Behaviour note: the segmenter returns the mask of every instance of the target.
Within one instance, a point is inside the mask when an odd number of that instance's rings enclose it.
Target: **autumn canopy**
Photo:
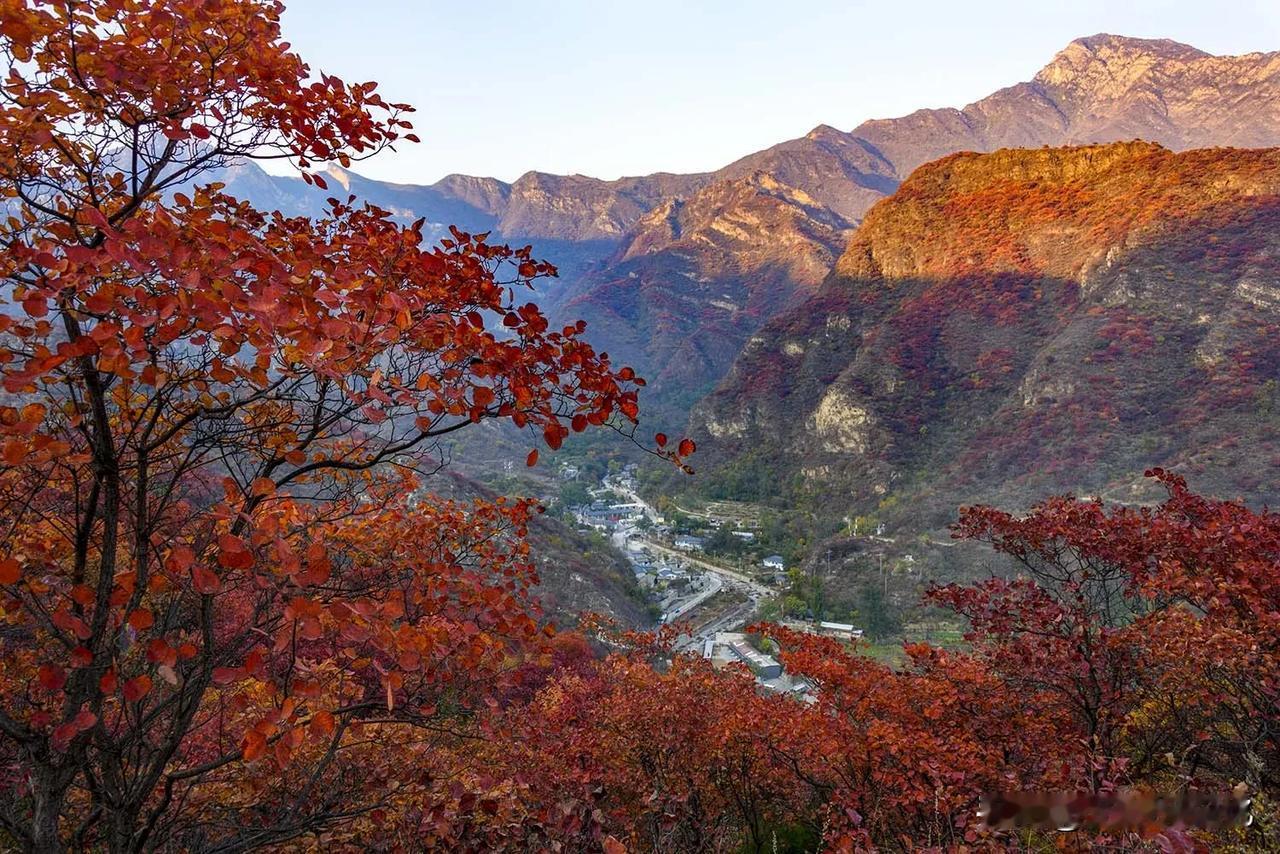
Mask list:
[[[424,248],[420,225],[395,225],[384,212],[336,199],[318,222],[260,211],[220,193],[215,171],[242,158],[286,158],[302,169],[367,156],[411,135],[407,106],[385,102],[374,86],[314,74],[279,38],[280,4],[247,0],[60,2],[3,1],[0,46],[10,69],[0,102],[0,268],[7,305],[0,319],[2,556],[4,829],[37,851],[94,840],[121,851],[173,844],[264,845],[369,809],[369,799],[354,793],[352,748],[367,761],[386,728],[360,732],[370,720],[427,728],[488,696],[479,690],[538,629],[527,595],[533,578],[521,534],[532,506],[518,502],[459,507],[418,491],[437,438],[488,419],[507,419],[558,446],[571,429],[636,418],[635,385],[579,339],[581,328],[553,329],[521,292],[555,270],[529,255],[458,232],[436,249]]]
[[[1280,520],[1193,496],[1179,479],[1160,473],[1171,499],[1157,511],[1115,511],[1063,498],[1020,520],[983,509],[965,512],[958,530],[1022,561],[1022,578],[933,594],[972,621],[971,652],[911,648],[911,665],[896,672],[831,643],[769,627],[789,667],[818,687],[816,704],[760,695],[750,677],[666,654],[663,638],[610,635],[608,657],[579,634],[557,635],[539,619],[526,528],[537,506],[516,498],[463,504],[432,497],[440,437],[499,419],[556,449],[571,432],[603,427],[634,433],[640,380],[585,343],[583,324],[553,329],[527,290],[556,271],[531,253],[456,230],[441,243],[352,198],[332,198],[322,219],[290,218],[222,194],[218,171],[243,159],[286,159],[324,191],[318,165],[350,163],[413,137],[408,106],[385,101],[375,87],[314,72],[280,40],[281,4],[264,0],[0,0],[0,259],[0,847],[33,850],[447,849],[452,850],[855,850],[1018,842],[973,826],[978,796],[1004,786],[1238,783],[1273,794],[1279,784]],[[659,435],[654,453],[682,466],[693,444]]]

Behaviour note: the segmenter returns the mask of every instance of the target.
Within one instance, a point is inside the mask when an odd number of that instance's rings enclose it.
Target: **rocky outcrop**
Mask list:
[[[900,118],[865,122],[849,133],[823,124],[804,136],[744,157],[715,172],[684,175],[664,173],[613,180],[530,172],[512,183],[453,174],[428,187],[388,184],[341,171],[330,178],[406,221],[426,217],[430,236],[442,236],[450,223],[472,231],[494,231],[496,239],[533,243],[539,255],[559,265],[563,279],[538,296],[557,322],[588,319],[593,343],[633,365],[651,380],[649,406],[682,408],[715,383],[760,324],[814,288],[841,253],[845,232],[922,163],[961,153],[1143,138],[1174,150],[1213,145],[1280,146],[1280,52],[1221,58],[1173,41],[1101,35],[1073,41],[1031,80],[999,91],[962,109],[923,110]],[[1059,258],[1066,267],[1050,271],[1092,289],[1091,269],[1104,269],[1107,253],[1124,251],[1120,243],[1101,247],[1068,224],[1034,231],[1045,257]],[[842,253],[841,276],[895,275],[927,263],[937,247],[861,241]],[[291,212],[316,213],[328,193],[244,167],[231,182],[232,189]],[[978,186],[999,176],[1023,182],[1029,165],[1010,153],[983,159],[980,176],[962,154],[913,183],[915,193],[928,193],[924,180],[949,180],[950,171]],[[1051,180],[1068,179],[1072,171],[1098,173],[1102,158],[1129,157],[1128,149],[1108,147],[1047,156],[1033,166]],[[908,218],[920,212],[900,203],[883,214]],[[980,258],[991,271],[1015,258]],[[962,261],[964,245],[947,248],[954,263]]]
[[[662,173],[641,177],[604,181],[579,175],[563,176],[530,171],[511,185],[509,199],[497,226],[502,234],[568,240],[618,239],[642,216],[665,199],[688,195],[714,179],[707,174],[681,175]]]
[[[611,355],[633,366],[649,379],[648,400],[676,409],[689,405],[722,376],[748,337],[768,318],[813,292],[825,277],[851,233],[851,224],[805,191],[781,182],[770,173],[754,172],[742,178],[714,183],[685,199],[669,200],[639,219],[606,267],[585,277],[578,286],[579,294],[559,310],[564,317],[582,317],[606,344]]]
[[[736,179],[756,173],[764,173],[789,186],[802,189],[818,204],[847,220],[855,221],[878,199],[893,191],[898,182],[894,166],[872,147],[855,136],[821,124],[804,137],[788,141],[740,159],[715,173],[719,179]]]

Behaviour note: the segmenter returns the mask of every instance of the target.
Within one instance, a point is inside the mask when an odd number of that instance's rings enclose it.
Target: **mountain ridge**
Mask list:
[[[737,179],[756,171],[772,172],[780,181],[799,187],[847,219],[855,219],[920,164],[955,151],[1090,143],[1141,137],[1176,150],[1214,145],[1261,147],[1280,143],[1280,51],[1219,56],[1170,39],[1145,39],[1101,33],[1073,40],[1032,77],[962,107],[922,109],[901,117],[866,120],[848,132],[821,123],[805,135],[744,156],[719,169],[701,173],[658,172],[609,180],[577,174],[561,175],[530,170],[512,182],[486,177],[451,174],[430,185],[377,182],[346,171],[365,186],[379,185],[403,193],[430,191],[443,202],[469,205],[503,235],[577,240],[618,239],[646,212],[665,199],[686,197],[717,181]],[[832,184],[836,175],[865,192]]]
[[[1100,35],[1074,41],[1056,55],[1031,81],[1003,89],[962,109],[922,110],[903,118],[866,122],[848,133],[823,124],[802,136],[738,160],[714,174],[736,176],[763,172],[807,194],[823,211],[807,208],[818,221],[835,215],[855,224],[873,205],[897,189],[899,178],[925,162],[966,150],[984,151],[1005,142],[1029,149],[1069,143],[1078,137],[1105,142],[1148,136],[1179,149],[1188,138],[1221,143],[1244,135],[1254,142],[1280,145],[1280,52],[1220,58],[1176,42]],[[727,341],[739,347],[772,312],[738,316],[731,330],[717,319],[706,322],[707,332],[699,342],[686,333],[676,343],[659,334],[645,349],[628,343],[621,349],[643,375],[658,379],[650,394],[661,417],[670,418],[714,386],[727,366],[722,354]],[[662,287],[642,286],[638,294],[620,294],[618,278],[635,272],[615,256],[574,283],[575,296],[563,304],[564,311],[575,311],[593,328],[602,329],[611,351],[627,333],[617,331],[616,305],[652,294],[656,303],[632,316],[666,315],[677,325],[687,317],[715,318],[715,288],[681,282],[684,247],[674,242],[666,266],[679,272]],[[1208,74],[1222,80],[1226,91],[1233,74],[1250,74],[1265,81],[1227,107],[1197,94]],[[702,257],[700,279],[731,279],[740,267],[739,247],[724,245],[717,259]],[[757,274],[760,285],[779,289],[785,295],[776,305],[785,306],[794,294],[813,291],[812,281]],[[799,244],[808,228],[792,220],[774,224],[779,245]],[[703,195],[722,199],[724,178],[701,188],[683,202],[687,209],[708,208],[697,200]],[[1165,113],[1150,110],[1150,90],[1153,79],[1167,86]],[[670,393],[676,376],[686,387],[677,394]],[[655,255],[647,263],[660,270],[665,262]],[[1079,77],[1089,82],[1075,87],[1067,84]]]
[[[1176,153],[1147,142],[1099,146],[954,154],[921,168],[891,197],[870,210],[829,279],[805,303],[774,318],[752,338],[723,382],[694,412],[690,429],[699,446],[701,491],[712,498],[727,493],[831,515],[876,515],[907,535],[946,524],[957,506],[975,501],[1022,509],[1049,494],[1070,490],[1140,501],[1143,469],[1156,465],[1190,474],[1217,494],[1254,494],[1260,502],[1280,499],[1268,474],[1280,466],[1280,446],[1275,441],[1280,378],[1280,149],[1203,149]]]
[[[737,347],[795,295],[814,290],[811,263],[791,264],[776,251],[770,260],[759,244],[766,234],[735,241],[713,236],[732,221],[770,223],[777,245],[795,247],[804,260],[840,256],[829,244],[834,219],[854,225],[920,165],[959,151],[1147,139],[1175,150],[1225,144],[1280,145],[1280,51],[1220,57],[1175,41],[1099,34],[1071,41],[1029,80],[1001,89],[964,107],[921,110],[899,118],[870,120],[847,132],[822,123],[803,136],[742,157],[714,172],[625,177],[612,181],[529,171],[513,182],[452,174],[427,187],[379,183],[345,172],[346,185],[407,220],[425,216],[439,237],[452,222],[469,231],[493,231],[496,239],[534,244],[536,253],[561,267],[562,279],[537,296],[556,323],[586,319],[592,341],[655,382],[648,390],[649,410],[673,430],[688,406],[724,376]],[[293,192],[304,193],[313,205],[326,194],[290,180],[258,176],[244,185],[281,203]],[[752,192],[739,182],[761,174],[808,197],[783,214],[782,200],[757,182]],[[662,210],[680,211],[682,236],[662,235]],[[759,311],[736,311],[739,299],[753,299]],[[776,289],[771,302],[749,296]],[[706,221],[692,223],[700,210]]]
[[[1169,39],[1141,39],[1104,33],[1073,40],[1029,80],[1000,90],[963,107],[919,110],[902,118],[865,121],[850,133],[871,143],[896,165],[899,176],[904,178],[917,166],[953,151],[1090,143],[1142,138],[1176,150],[1214,145],[1261,147],[1276,144],[1280,118],[1280,51],[1221,57]],[[1224,123],[1234,115],[1206,109],[1199,89],[1214,79],[1234,82],[1232,108],[1249,116],[1229,127]]]

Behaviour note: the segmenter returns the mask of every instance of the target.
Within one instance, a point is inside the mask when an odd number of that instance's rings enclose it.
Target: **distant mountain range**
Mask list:
[[[691,408],[699,477],[671,484],[703,496],[759,500],[828,533],[854,515],[873,516],[900,534],[934,537],[960,503],[980,500],[1015,507],[1066,488],[1141,500],[1143,467],[1167,465],[1191,474],[1200,490],[1279,500],[1280,430],[1280,166],[1275,152],[1189,149],[1280,147],[1280,51],[1221,58],[1176,42],[1101,35],[1073,41],[1032,78],[959,109],[930,109],[841,131],[826,125],[708,173],[650,175],[613,181],[531,172],[512,182],[453,174],[430,186],[391,184],[333,168],[325,192],[243,163],[223,176],[232,193],[289,213],[317,214],[326,196],[349,192],[444,235],[449,224],[534,248],[561,268],[561,279],[537,297],[556,321],[586,319],[592,341],[651,380],[643,402],[647,427],[679,433]],[[625,569],[590,576],[581,591],[549,570],[549,588],[621,614],[631,609]]]
[[[1138,39],[1104,34],[1073,41],[1031,80],[999,91],[962,109],[922,110],[900,119],[869,121],[852,131],[894,163],[897,177],[904,178],[918,166],[954,151],[991,151],[999,148],[1081,144],[1137,139],[1155,142],[1173,150],[1219,146],[1268,147],[1280,142],[1280,52],[1218,57],[1171,40]]]
[[[648,245],[643,269],[637,269],[633,251],[619,253],[577,283],[567,308],[604,332],[603,342],[625,354],[641,373],[654,379],[657,402],[683,408],[709,390],[729,366],[724,354],[741,349],[754,331],[778,309],[811,292],[819,280],[809,264],[786,263],[783,258],[816,257],[844,245],[837,221],[853,224],[920,164],[957,151],[1146,139],[1176,150],[1213,145],[1280,146],[1280,53],[1218,58],[1178,43],[1100,36],[1073,42],[1030,82],[1005,89],[961,110],[927,110],[899,119],[867,122],[847,134],[826,126],[728,166],[683,204],[685,239]],[[763,223],[757,209],[781,204],[779,186],[788,187],[794,216],[767,219],[767,239],[774,247],[773,257],[765,257],[750,238],[724,239],[731,223]],[[758,176],[754,193],[729,192],[723,184],[748,169]],[[620,320],[634,324],[630,338],[620,328]],[[624,237],[624,245],[634,246],[635,234]],[[637,292],[627,293],[627,277]]]
[[[226,178],[231,192],[289,212],[316,213],[336,184],[407,219],[426,218],[441,235],[449,223],[470,230],[492,230],[504,241],[533,243],[541,255],[560,265],[563,279],[540,299],[559,320],[586,319],[596,343],[652,379],[649,410],[667,424],[715,385],[752,333],[774,314],[812,293],[844,246],[850,230],[874,203],[891,193],[917,166],[953,152],[1145,139],[1175,150],[1212,146],[1261,147],[1280,145],[1280,51],[1222,58],[1176,42],[1100,35],[1073,41],[1030,81],[1006,88],[961,109],[922,110],[902,118],[868,121],[847,133],[822,124],[805,136],[750,155],[713,172],[683,175],[662,173],[613,181],[531,172],[512,182],[453,174],[430,186],[389,184],[334,168],[329,175],[330,192],[308,188],[300,179],[269,176],[250,163],[234,168]]]

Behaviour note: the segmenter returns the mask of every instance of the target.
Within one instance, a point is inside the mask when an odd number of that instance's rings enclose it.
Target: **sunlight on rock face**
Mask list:
[[[872,415],[857,403],[852,393],[843,388],[836,386],[829,390],[809,418],[807,424],[809,431],[820,437],[822,449],[831,452],[849,452],[859,454],[865,453],[869,444],[869,428],[872,423]]]

